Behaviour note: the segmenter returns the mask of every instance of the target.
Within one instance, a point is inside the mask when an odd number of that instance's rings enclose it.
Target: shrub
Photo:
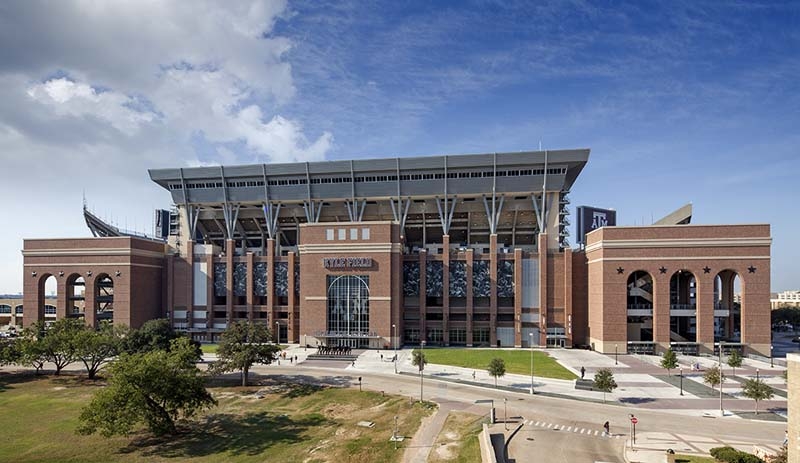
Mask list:
[[[708,452],[718,461],[728,463],[763,463],[763,460],[754,455],[740,451],[728,446],[713,448]]]

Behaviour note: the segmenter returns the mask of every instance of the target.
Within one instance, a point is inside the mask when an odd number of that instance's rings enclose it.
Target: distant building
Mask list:
[[[790,291],[785,291],[775,294],[776,293],[771,294],[771,299],[770,299],[772,311],[781,307],[791,306],[794,307],[800,307],[800,291],[796,290]]]

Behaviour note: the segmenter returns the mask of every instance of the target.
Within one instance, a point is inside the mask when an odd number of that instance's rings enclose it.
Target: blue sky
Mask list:
[[[694,205],[694,223],[771,223],[773,240],[772,290],[800,289],[799,251],[794,239],[800,226],[795,179],[800,171],[800,4],[777,2],[536,2],[331,2],[152,3],[52,4],[19,1],[0,5],[0,95],[7,103],[0,108],[0,158],[7,169],[7,188],[29,194],[4,196],[3,210],[20,218],[0,231],[0,293],[20,291],[22,237],[84,236],[88,233],[79,213],[83,191],[96,212],[130,228],[149,231],[152,208],[169,206],[169,196],[147,180],[148,167],[528,150],[591,147],[591,160],[573,189],[572,203],[617,208],[619,224],[647,224],[689,201]],[[29,191],[32,184],[45,185],[44,191]]]

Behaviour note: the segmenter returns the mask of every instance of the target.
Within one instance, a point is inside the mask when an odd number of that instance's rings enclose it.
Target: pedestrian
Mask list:
[[[785,430],[785,436],[783,441],[782,446],[788,446],[788,430]]]
[[[580,370],[581,376],[581,380],[583,380],[585,375],[585,367],[582,366]]]
[[[383,354],[380,354],[381,361],[383,361]]]
[[[607,420],[603,425],[605,435],[610,435],[610,424]]]
[[[294,358],[295,364],[297,364],[298,358],[295,354]]]
[[[293,364],[293,357],[291,356],[289,357],[290,361],[290,364]]]
[[[476,372],[474,371],[473,370],[472,375],[473,380],[477,379],[476,378]]]

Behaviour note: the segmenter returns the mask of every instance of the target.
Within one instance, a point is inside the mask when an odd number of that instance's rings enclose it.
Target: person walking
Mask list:
[[[609,421],[606,421],[603,425],[605,435],[610,436],[610,425]]]
[[[580,370],[581,376],[581,380],[583,380],[585,375],[585,367],[582,366]]]

